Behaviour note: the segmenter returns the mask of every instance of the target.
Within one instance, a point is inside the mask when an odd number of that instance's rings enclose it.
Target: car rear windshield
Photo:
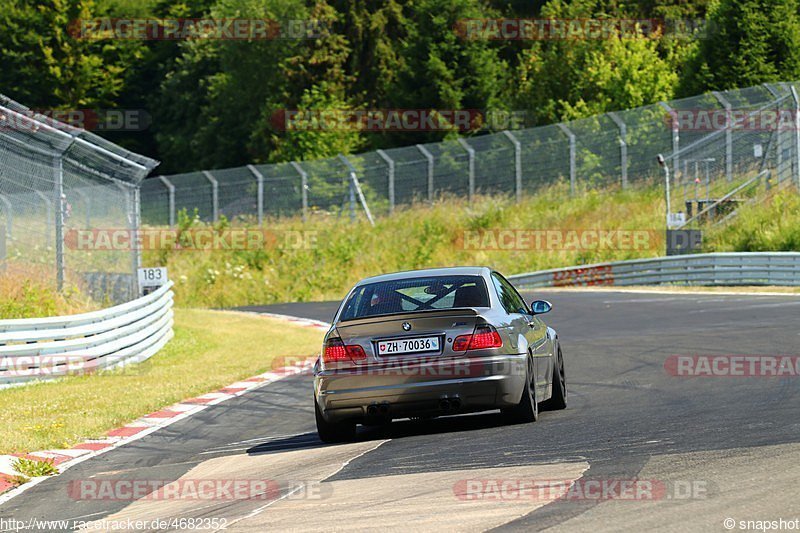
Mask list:
[[[346,302],[340,317],[342,321],[374,316],[429,310],[437,310],[466,307],[489,307],[489,300],[485,282],[481,276],[434,276],[394,280],[367,284],[357,287]]]

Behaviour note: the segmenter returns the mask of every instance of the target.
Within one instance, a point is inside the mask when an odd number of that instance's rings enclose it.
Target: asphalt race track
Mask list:
[[[569,393],[568,410],[542,413],[536,424],[504,425],[496,413],[449,417],[428,421],[397,421],[387,428],[361,428],[356,443],[324,447],[316,437],[309,374],[288,378],[206,410],[134,442],[94,458],[36,486],[0,507],[0,518],[88,519],[223,518],[230,531],[407,529],[604,531],[643,530],[727,531],[724,520],[757,520],[800,519],[797,482],[800,477],[800,377],[689,377],[670,375],[669,356],[798,355],[800,298],[792,296],[549,291],[542,295],[555,305],[546,321],[559,331],[564,352]],[[294,489],[279,500],[74,500],[67,491],[70,480],[136,480],[219,479],[275,479]],[[551,494],[488,490],[492,479],[512,488],[519,480],[560,480],[582,490],[560,498]],[[336,307],[333,302],[258,307],[251,310],[288,314],[329,321]],[[630,498],[614,487],[644,479],[655,489]],[[471,498],[460,489],[479,485],[487,490],[483,498]],[[599,497],[589,489],[600,483],[611,487]]]

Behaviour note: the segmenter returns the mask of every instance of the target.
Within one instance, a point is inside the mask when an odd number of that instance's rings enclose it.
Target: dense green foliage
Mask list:
[[[797,0],[636,0],[624,3],[611,0],[382,0],[185,0],[177,3],[166,0],[3,0],[0,12],[0,92],[40,109],[126,108],[147,110],[153,124],[143,131],[103,133],[112,140],[163,161],[162,172],[323,157],[339,153],[441,140],[454,132],[395,132],[281,131],[273,119],[279,109],[440,109],[521,110],[537,125],[718,89],[800,77],[800,23]],[[101,17],[138,18],[250,18],[319,21],[320,39],[154,41],[75,38],[70,31],[70,22]],[[554,19],[654,19],[665,22],[662,31],[589,39],[490,40],[466,38],[457,31],[459,21],[500,17]]]

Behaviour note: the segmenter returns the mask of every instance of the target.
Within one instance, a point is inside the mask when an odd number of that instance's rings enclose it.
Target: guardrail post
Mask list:
[[[262,225],[263,221],[264,201],[264,176],[254,165],[250,164],[247,167],[257,180],[257,220],[259,225]]]
[[[569,154],[570,176],[570,194],[574,196],[576,187],[576,136],[564,123],[560,123],[556,126],[569,138]]]
[[[12,240],[13,236],[12,234],[13,228],[13,208],[11,203],[5,195],[0,195],[0,201],[4,205],[4,209],[6,217],[5,232],[7,238]]]
[[[505,129],[502,133],[512,142],[515,152],[515,197],[517,202],[520,202],[522,198],[522,176],[521,153],[521,142],[509,131]]]
[[[672,125],[672,148],[673,176],[677,179],[679,174],[680,166],[680,158],[678,154],[680,147],[680,125],[676,115],[672,107],[663,101],[658,104],[669,113],[672,119],[671,121]]]
[[[628,185],[628,174],[627,137],[627,127],[623,120],[614,112],[608,113],[608,115],[615,123],[619,129],[620,156],[621,178],[622,189],[626,189]]]
[[[712,93],[715,97],[723,106],[726,111],[726,125],[725,132],[726,154],[726,177],[729,182],[733,180],[733,159],[732,136],[732,107],[729,101],[718,91],[712,91]]]
[[[213,176],[210,171],[203,171],[202,173],[211,184],[212,190],[212,218],[214,222],[217,222],[219,218],[219,212],[218,189],[218,182]]]
[[[168,191],[169,227],[174,227],[176,224],[175,199],[175,186],[164,176],[162,175],[157,177],[166,187]]]
[[[791,92],[795,107],[795,125],[794,129],[795,133],[795,148],[793,166],[795,173],[797,187],[800,187],[800,101],[795,87],[791,84]]]
[[[417,144],[416,147],[423,155],[427,160],[427,187],[428,201],[433,203],[434,191],[434,157],[422,144]]]
[[[387,163],[388,171],[388,190],[389,210],[389,214],[393,213],[395,206],[395,162],[382,150],[377,150],[377,154]]]
[[[458,141],[468,154],[468,201],[472,204],[475,192],[475,150],[469,145],[465,139],[459,137]]]
[[[291,162],[291,164],[301,177],[301,187],[302,209],[302,220],[305,221],[307,220],[308,210],[308,178],[307,174],[297,162]]]

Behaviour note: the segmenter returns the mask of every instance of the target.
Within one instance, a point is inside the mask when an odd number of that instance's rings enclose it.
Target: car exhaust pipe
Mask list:
[[[373,404],[374,405],[369,405],[367,408],[367,414],[371,416],[376,416],[378,413],[378,406]]]
[[[441,399],[439,405],[441,410],[448,411],[451,409],[451,404],[449,400],[445,398]]]
[[[388,403],[384,403],[379,406],[380,413],[384,415],[388,413],[389,409],[389,405]]]
[[[459,410],[461,406],[461,402],[460,398],[453,398],[451,401],[451,406],[453,410]]]

